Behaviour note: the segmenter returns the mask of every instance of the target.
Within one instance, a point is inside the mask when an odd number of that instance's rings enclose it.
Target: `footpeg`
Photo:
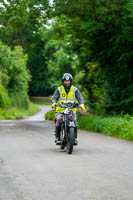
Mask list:
[[[78,145],[78,141],[79,140],[75,139],[74,144],[76,147]]]

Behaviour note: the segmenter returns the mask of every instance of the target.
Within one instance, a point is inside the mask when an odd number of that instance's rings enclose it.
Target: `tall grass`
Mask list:
[[[116,137],[127,140],[133,141],[133,117],[128,116],[118,117],[105,117],[92,115],[84,116],[83,116],[79,114],[77,115],[78,127],[79,128],[84,130],[91,131],[101,133],[103,133],[107,135]],[[53,111],[48,111],[50,112],[46,113],[45,118],[49,120],[54,120],[54,116],[55,112]]]
[[[52,110],[48,112],[45,114],[45,119],[48,120],[54,120],[55,118],[55,110]]]
[[[10,93],[10,101],[11,107],[16,107],[20,109],[25,109],[26,111],[29,107],[29,101],[30,103],[28,95],[25,93],[18,92],[14,91],[11,95]]]
[[[128,140],[133,141],[133,118],[131,117],[109,117],[91,116],[79,116],[78,119],[78,127],[82,129],[96,132],[103,133],[108,135],[117,137],[119,138]]]
[[[20,119],[25,117],[29,115],[31,115],[37,112],[38,110],[38,106],[31,103],[29,103],[29,106],[27,110],[25,109],[20,109],[16,107],[12,107],[7,109],[1,109],[0,107],[0,120],[5,120],[16,119]]]

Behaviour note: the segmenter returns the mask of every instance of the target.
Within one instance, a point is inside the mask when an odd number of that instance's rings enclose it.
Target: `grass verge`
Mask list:
[[[91,131],[105,134],[107,135],[116,137],[122,139],[133,141],[133,117],[127,116],[129,115],[122,117],[105,117],[89,115],[90,116],[83,116],[79,114],[77,115],[78,127],[78,128],[89,131]],[[50,120],[54,120],[54,116],[55,112],[54,110],[47,112],[45,116],[45,119]]]
[[[0,120],[9,120],[16,119],[20,119],[33,114],[37,112],[38,110],[38,106],[30,102],[29,105],[29,106],[28,110],[26,110],[22,109],[22,110],[15,107],[14,107],[7,109],[0,109]]]
[[[55,114],[55,110],[50,110],[52,111],[48,111],[45,115],[45,119],[48,120],[53,120],[54,122]]]

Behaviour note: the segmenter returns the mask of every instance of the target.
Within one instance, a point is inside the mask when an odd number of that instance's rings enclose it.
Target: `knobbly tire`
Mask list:
[[[70,154],[72,154],[74,143],[74,138],[75,140],[74,133],[74,127],[70,127],[69,130],[67,141],[67,146],[66,144],[67,149],[67,153]]]

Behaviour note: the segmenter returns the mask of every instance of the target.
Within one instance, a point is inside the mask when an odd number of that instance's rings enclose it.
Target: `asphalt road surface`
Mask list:
[[[60,148],[54,144],[54,123],[52,122],[43,120],[43,113],[51,108],[48,106],[40,106],[41,111],[38,114],[24,120],[0,121],[0,200],[133,200],[133,143],[102,135],[79,130],[79,143],[78,147],[75,147],[72,155],[68,155],[65,150],[60,150]]]

